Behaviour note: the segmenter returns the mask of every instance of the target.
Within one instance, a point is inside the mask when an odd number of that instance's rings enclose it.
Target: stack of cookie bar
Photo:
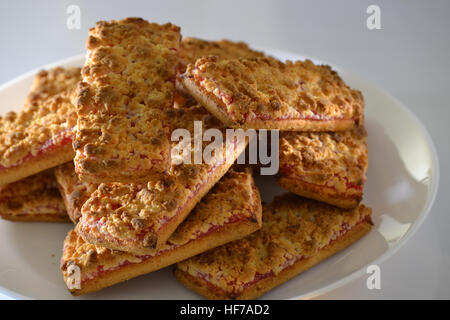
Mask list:
[[[360,92],[349,88],[331,67],[314,65],[311,61],[283,62],[251,49],[243,43],[182,38],[179,27],[170,24],[160,25],[137,18],[128,18],[120,21],[99,22],[89,32],[86,61],[83,68],[58,68],[38,73],[22,112],[10,112],[0,119],[0,214],[5,219],[23,221],[71,221],[76,225],[64,240],[61,270],[70,292],[75,295],[86,294],[174,264],[174,276],[187,287],[208,298],[217,299],[254,299],[351,244],[366,234],[371,228],[371,210],[361,204],[367,161],[366,133],[364,129],[364,101]],[[211,161],[174,161],[174,150],[179,145],[171,137],[175,129],[186,129],[193,138],[198,122],[204,129],[213,128],[224,134],[228,128],[280,130],[278,185],[290,192],[277,197],[268,205],[263,205],[250,166],[234,166],[235,161],[249,142],[224,144]],[[192,149],[188,159],[196,157]]]

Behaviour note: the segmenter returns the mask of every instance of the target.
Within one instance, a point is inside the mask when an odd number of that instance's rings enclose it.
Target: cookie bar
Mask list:
[[[37,174],[7,185],[0,188],[0,216],[4,219],[14,221],[59,222],[65,222],[69,220],[64,204],[57,188],[53,169],[48,169]]]
[[[75,162],[76,170],[81,180],[94,183],[109,182],[126,182],[147,181],[150,176],[164,173],[168,168],[170,161],[169,131],[161,119],[161,112],[173,106],[174,85],[178,60],[179,41],[181,37],[179,27],[170,24],[160,25],[137,18],[128,18],[120,21],[99,22],[91,29],[87,43],[88,53],[86,63],[82,70],[82,81],[79,86],[75,100],[78,117],[78,129],[73,145],[76,152]]]
[[[81,215],[81,207],[89,197],[97,188],[99,184],[84,182],[80,181],[76,173],[73,160],[55,168],[54,170],[57,182],[58,188],[64,201],[65,206],[67,209],[67,213],[73,223],[77,223]]]
[[[243,42],[235,42],[225,39],[217,41],[209,41],[191,37],[187,37],[182,40],[180,47],[180,63],[179,72],[184,73],[189,63],[194,64],[197,59],[211,55],[216,56],[218,60],[241,58],[248,58],[265,57],[264,53],[251,49],[248,45]]]
[[[30,92],[22,110],[18,113],[12,111],[0,118],[0,186],[14,182],[73,159],[74,153],[71,145],[73,134],[73,129],[76,124],[76,114],[71,101],[71,96],[74,88],[80,79],[80,68],[70,68],[64,69],[59,67],[47,71],[43,70],[36,75]]]
[[[193,211],[164,245],[158,250],[146,255],[137,255],[108,249],[87,243],[74,231],[70,231],[64,243],[63,255],[61,261],[61,267],[64,279],[73,295],[79,295],[98,290],[115,284],[162,268],[223,244],[243,237],[255,231],[261,227],[261,200],[250,173],[230,170],[198,204]],[[72,286],[71,270],[76,266],[80,269],[79,288]]]
[[[83,238],[87,242],[112,249],[144,255],[162,246],[200,200],[228,170],[239,155],[245,148],[247,144],[234,141],[229,143],[223,143],[221,151],[209,164],[204,161],[198,164],[190,163],[172,164],[164,177],[150,179],[145,183],[102,183],[86,202],[82,208],[82,215],[77,225],[76,230]],[[177,99],[176,108],[168,108],[164,113],[164,119],[169,123],[171,128],[184,128],[194,137],[194,121],[198,121],[205,130],[209,128],[221,129],[224,136],[225,134],[221,122],[209,114],[205,109],[198,105],[189,105],[193,99],[185,99],[181,97]],[[173,142],[173,150],[177,148],[179,142]],[[191,159],[194,148],[189,148]]]
[[[213,114],[228,126],[261,129],[274,129],[294,131],[336,131],[349,129],[363,122],[364,99],[361,93],[348,87],[335,71],[328,66],[317,66],[309,60],[292,62],[288,61],[284,63],[269,57],[257,58],[221,60],[211,56],[196,60],[195,65],[189,65],[185,73],[181,77],[182,84],[191,95]]]
[[[363,205],[351,210],[344,210],[322,203],[302,198],[292,194],[286,194],[276,198],[269,208],[263,211],[263,225],[261,229],[243,239],[232,242],[184,261],[177,264],[174,271],[175,276],[182,284],[209,299],[254,299],[292,278],[356,241],[371,230],[371,210]]]
[[[279,173],[276,181],[282,188],[299,195],[321,201],[344,208],[355,208],[363,198],[363,186],[366,179],[366,173],[368,162],[368,154],[366,142],[366,131],[361,127],[353,130],[341,132],[306,133],[292,132],[282,132],[280,139]]]

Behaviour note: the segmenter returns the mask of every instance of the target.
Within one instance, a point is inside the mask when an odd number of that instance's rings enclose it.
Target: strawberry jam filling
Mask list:
[[[267,121],[271,120],[275,121],[292,120],[296,120],[319,121],[336,121],[351,120],[356,121],[359,119],[356,117],[350,118],[346,118],[343,116],[337,117],[333,117],[321,115],[313,111],[313,116],[302,116],[294,117],[287,115],[281,116],[274,118],[268,114],[260,114],[253,112],[252,114],[248,113],[244,114],[245,121]]]
[[[20,165],[26,162],[40,157],[41,156],[57,150],[71,143],[74,135],[72,130],[67,130],[52,138],[43,143],[39,148],[36,154],[34,155],[30,152],[23,158],[14,164],[10,166],[4,166],[0,165],[0,171],[19,166]]]
[[[285,177],[291,179],[299,180],[306,184],[317,187],[331,190],[339,195],[345,195],[345,193],[339,192],[336,187],[331,183],[333,182],[328,181],[324,184],[318,184],[307,181],[305,176],[293,173],[294,166],[290,165],[280,166],[280,174]],[[359,191],[362,191],[364,185],[360,185],[354,182],[350,182],[347,177],[340,177],[338,173],[336,173],[332,176],[344,180],[347,189],[351,189]]]
[[[66,211],[65,209],[57,206],[47,205],[40,205],[42,206],[37,206],[27,211],[24,211],[17,213],[12,214],[15,216],[20,216],[41,215],[59,215],[65,213]]]

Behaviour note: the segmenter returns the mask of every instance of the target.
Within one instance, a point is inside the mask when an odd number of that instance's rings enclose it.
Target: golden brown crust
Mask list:
[[[214,300],[224,300],[228,299],[249,300],[256,299],[274,288],[293,278],[329,257],[344,249],[361,238],[371,230],[372,224],[364,222],[359,224],[333,243],[322,249],[315,255],[309,258],[296,262],[291,266],[283,270],[275,277],[270,277],[263,279],[256,284],[246,287],[237,297],[233,296],[221,288],[213,286],[207,281],[201,278],[193,276],[186,272],[176,268],[174,270],[174,275],[178,281],[188,288],[209,299]]]
[[[145,254],[163,245],[178,226],[201,199],[228,170],[236,158],[245,148],[245,144],[228,145],[224,142],[222,155],[212,163],[171,165],[164,178],[150,178],[147,183],[124,184],[120,183],[102,183],[86,202],[82,209],[82,216],[76,228],[77,232],[88,242],[112,249],[131,252],[138,254]],[[224,129],[219,121],[213,117],[203,108],[197,105],[190,106],[191,101],[177,98],[176,108],[166,110],[162,115],[171,128],[186,128],[194,136],[194,120],[201,121],[203,129],[214,128]]]
[[[366,132],[362,126],[349,131],[333,133],[329,132],[313,133],[283,132],[280,137],[279,176],[277,182],[280,186],[292,192],[302,196],[322,201],[345,208],[355,208],[362,199],[364,183],[366,179],[366,173],[368,162],[368,154],[366,142]]]
[[[57,188],[57,186],[53,169],[48,169],[37,174],[18,181],[7,185],[0,188],[0,199],[4,199],[9,198],[25,196],[31,193],[38,192],[42,190],[53,189]]]
[[[82,72],[83,81],[78,88],[76,100],[78,119],[78,129],[74,143],[76,153],[75,162],[76,170],[82,180],[92,182],[126,182],[147,181],[149,176],[163,173],[168,167],[170,160],[170,146],[168,136],[168,129],[161,119],[161,111],[173,106],[174,84],[178,59],[178,53],[180,38],[180,29],[172,24],[159,25],[137,18],[128,18],[123,20],[107,22],[101,21],[91,30],[87,43],[88,57]]]
[[[98,184],[89,183],[80,181],[75,171],[73,160],[55,168],[55,174],[59,190],[64,201],[67,210],[67,214],[74,223],[77,223],[81,215],[81,208],[82,206],[93,192],[98,188]]]
[[[242,58],[250,58],[263,57],[265,56],[263,52],[252,50],[245,42],[235,42],[224,39],[217,41],[210,41],[191,37],[187,37],[182,40],[180,47],[180,63],[179,72],[184,73],[188,64],[193,63],[200,58],[212,55],[216,57],[219,60]]]
[[[4,185],[21,179],[61,163],[74,154],[64,154],[70,145],[74,127],[76,123],[76,114],[70,100],[76,83],[80,80],[80,68],[70,68],[64,69],[59,67],[47,71],[43,70],[36,75],[34,82],[23,109],[19,113],[11,112],[0,118],[0,185]]]
[[[287,194],[276,198],[263,215],[263,227],[258,231],[241,240],[235,241],[176,264],[176,277],[187,286],[210,298],[254,298],[278,285],[333,253],[345,247],[341,245],[332,246],[335,242],[347,245],[356,240],[369,230],[371,223],[370,218],[371,210],[363,205],[353,210],[344,210],[322,203],[298,197],[292,194]],[[344,237],[352,229],[356,232]],[[323,254],[323,250],[327,250],[328,254]],[[363,223],[362,231],[358,228]],[[293,271],[286,271],[291,267]]]
[[[138,256],[128,253],[111,250],[87,243],[75,231],[70,231],[65,241],[61,264],[64,278],[67,284],[69,274],[68,266],[73,265],[80,267],[81,279],[81,289],[71,289],[72,294],[77,295],[88,293],[114,284],[164,267],[233,240],[241,238],[255,231],[261,227],[261,200],[250,173],[246,172],[236,172],[232,170],[223,177],[203,199],[185,221],[177,229],[166,244],[160,249],[147,256]]]
[[[9,221],[18,222],[70,222],[70,219],[64,211],[64,214],[39,214],[39,216],[35,215],[26,214],[22,215],[1,215],[2,218]]]
[[[52,168],[68,161],[72,161],[75,154],[72,147],[70,140],[68,143],[61,146],[53,149],[49,151],[48,150],[37,157],[34,157],[28,160],[16,167],[13,167],[2,170],[1,174],[1,181],[0,185],[4,185],[10,183],[16,182],[20,180],[39,173],[50,168]]]
[[[52,169],[50,169],[5,186],[0,189],[0,216],[4,219],[15,221],[59,221],[64,222],[69,220],[62,200],[57,189],[55,177]]]
[[[187,91],[191,94],[211,112],[227,125],[260,128],[302,131],[316,131],[345,130],[363,122],[363,113],[364,103],[362,95],[359,91],[350,89],[334,71],[328,66],[316,66],[310,60],[284,63],[270,57],[260,58],[220,60],[212,56],[196,60],[195,65],[189,65],[185,73],[181,76],[182,82]]]

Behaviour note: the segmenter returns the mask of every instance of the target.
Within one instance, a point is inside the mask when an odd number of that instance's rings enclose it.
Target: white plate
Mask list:
[[[366,102],[366,127],[369,134],[368,141],[370,159],[366,185],[364,203],[373,208],[374,228],[367,236],[350,247],[268,293],[262,298],[273,299],[310,298],[327,292],[365,274],[367,265],[379,264],[398,250],[417,230],[429,212],[437,192],[439,173],[437,156],[429,135],[421,124],[407,108],[386,93],[354,75],[338,68],[339,73],[347,83],[363,92]],[[24,223],[0,221],[0,293],[14,298],[71,299],[62,278],[59,268],[59,261],[64,237],[72,225],[67,224]],[[179,284],[173,277],[170,267],[100,291],[80,298],[123,299],[195,299],[200,297]],[[0,115],[11,109],[20,110],[36,71],[32,71],[0,87]],[[275,195],[283,192],[273,183],[273,177],[257,178],[264,202],[269,202]],[[82,66],[84,58],[80,55],[42,68],[49,68],[57,65],[68,66]],[[265,50],[280,59],[303,59],[303,57],[274,50]]]

